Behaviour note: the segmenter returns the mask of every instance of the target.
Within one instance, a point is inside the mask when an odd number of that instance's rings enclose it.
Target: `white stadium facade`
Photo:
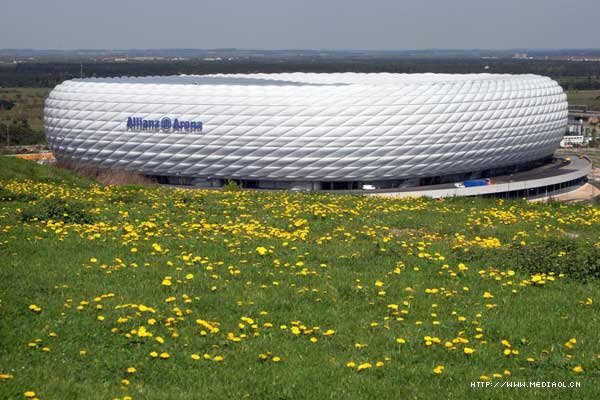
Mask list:
[[[81,79],[65,81],[50,93],[45,106],[45,133],[57,160],[67,163],[127,171],[152,176],[163,182],[216,188],[229,180],[254,188],[357,189],[365,187],[388,189],[437,184],[476,177],[487,177],[534,168],[550,160],[567,127],[567,98],[560,86],[550,78],[532,75],[470,74],[443,74],[284,73],[274,74],[197,75]]]

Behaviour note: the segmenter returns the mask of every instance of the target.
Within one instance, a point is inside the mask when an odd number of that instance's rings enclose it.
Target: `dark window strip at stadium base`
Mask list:
[[[150,175],[152,179],[161,184],[184,186],[191,186],[201,188],[219,188],[231,181],[241,188],[250,189],[285,190],[336,191],[363,191],[365,186],[372,190],[409,189],[418,189],[428,186],[441,185],[475,179],[492,179],[497,176],[513,174],[522,172],[559,162],[560,161],[551,156],[529,162],[496,168],[457,174],[438,176],[376,181],[285,181],[228,179],[212,178],[198,178],[179,176],[170,176]]]

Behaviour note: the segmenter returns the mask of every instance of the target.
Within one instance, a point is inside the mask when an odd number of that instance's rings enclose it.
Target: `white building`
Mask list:
[[[58,159],[106,168],[122,169],[144,174],[190,180],[200,184],[219,185],[226,179],[249,181],[260,187],[322,187],[321,183],[352,182],[363,184],[408,181],[485,171],[529,163],[551,156],[559,145],[567,126],[567,97],[556,82],[546,77],[531,75],[465,74],[387,74],[337,73],[333,74],[287,73],[267,74],[105,78],[65,81],[50,93],[45,105],[45,129],[49,144]]]
[[[560,143],[560,147],[566,147],[581,146],[585,146],[589,143],[588,138],[582,135],[564,135]]]

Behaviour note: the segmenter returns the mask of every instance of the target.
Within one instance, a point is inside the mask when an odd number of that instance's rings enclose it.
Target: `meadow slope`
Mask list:
[[[157,187],[103,186],[65,172],[19,160],[0,157],[0,399],[24,399],[25,395],[42,399],[170,399],[225,398],[272,399],[377,398],[600,398],[600,207],[477,199],[396,199],[307,193],[185,190]],[[580,382],[577,388],[505,388],[506,382]],[[471,382],[490,383],[490,388],[471,388]]]

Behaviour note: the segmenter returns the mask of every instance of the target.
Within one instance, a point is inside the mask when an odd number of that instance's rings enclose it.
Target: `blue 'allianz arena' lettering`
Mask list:
[[[169,132],[201,132],[203,128],[203,123],[200,121],[189,121],[176,118],[172,120],[168,117],[164,117],[159,120],[145,119],[141,117],[128,117],[126,125],[128,131]]]

